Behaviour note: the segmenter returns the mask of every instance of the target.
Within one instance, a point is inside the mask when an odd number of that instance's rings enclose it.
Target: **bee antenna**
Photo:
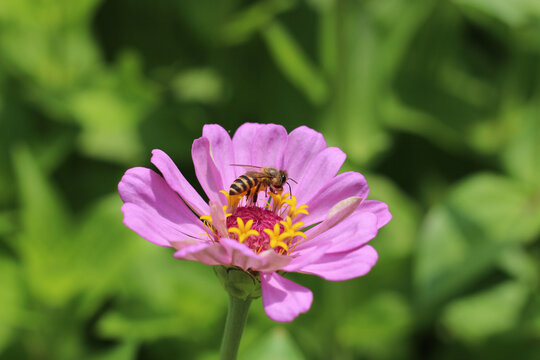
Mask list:
[[[291,178],[288,179],[292,181],[296,184],[297,184],[299,183],[295,180]]]
[[[290,184],[287,182],[287,184],[289,188],[289,192],[292,197],[292,192]]]

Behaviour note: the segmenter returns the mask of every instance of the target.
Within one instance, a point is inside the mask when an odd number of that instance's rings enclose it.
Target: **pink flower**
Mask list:
[[[260,276],[263,306],[268,316],[275,321],[290,321],[310,308],[313,298],[312,291],[281,276],[285,272],[297,272],[317,275],[331,281],[347,280],[367,274],[377,261],[379,255],[367,242],[376,236],[378,229],[390,221],[391,216],[385,203],[367,199],[368,183],[359,172],[346,172],[337,174],[346,157],[339,148],[327,146],[321,134],[305,126],[293,130],[289,135],[281,125],[248,123],[241,126],[232,138],[220,125],[205,125],[202,138],[194,140],[192,154],[196,175],[209,201],[205,201],[187,181],[169,157],[160,150],[153,150],[152,162],[163,176],[150,169],[140,167],[129,169],[119,184],[119,191],[123,202],[124,223],[143,238],[158,245],[176,248],[174,256],[179,259],[198,261],[208,265],[233,266]],[[282,194],[269,189],[260,193],[256,205],[249,204],[247,196],[228,196],[229,186],[247,170],[231,164],[241,164],[287,170],[289,178],[290,192]]]

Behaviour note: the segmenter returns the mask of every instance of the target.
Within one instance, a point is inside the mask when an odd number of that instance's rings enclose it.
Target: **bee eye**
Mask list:
[[[287,178],[283,173],[281,176],[281,182],[285,183],[287,179]]]

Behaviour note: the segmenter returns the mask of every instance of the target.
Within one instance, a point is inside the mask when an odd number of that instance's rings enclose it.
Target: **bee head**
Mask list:
[[[280,180],[281,184],[285,184],[287,181],[287,177],[288,179],[287,173],[284,171],[280,171]]]

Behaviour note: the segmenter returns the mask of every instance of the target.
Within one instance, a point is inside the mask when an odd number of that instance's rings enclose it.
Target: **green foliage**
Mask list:
[[[0,359],[72,359],[115,360],[168,358],[217,359],[228,297],[209,266],[172,259],[170,250],[147,243],[123,225],[116,187],[124,171],[131,166],[149,166],[150,150],[160,147],[171,155],[190,182],[196,184],[189,147],[205,123],[219,123],[231,132],[245,121],[284,123],[288,130],[304,124],[323,132],[329,145],[341,147],[349,156],[345,169],[364,173],[371,187],[370,198],[388,202],[394,218],[372,242],[381,259],[368,276],[343,283],[330,283],[311,276],[290,276],[315,292],[313,308],[290,324],[277,325],[265,316],[260,299],[253,302],[240,351],[241,359],[473,359],[537,358],[540,333],[540,65],[540,6],[537,0],[333,0],[189,1],[1,0],[0,5],[0,335]]]

